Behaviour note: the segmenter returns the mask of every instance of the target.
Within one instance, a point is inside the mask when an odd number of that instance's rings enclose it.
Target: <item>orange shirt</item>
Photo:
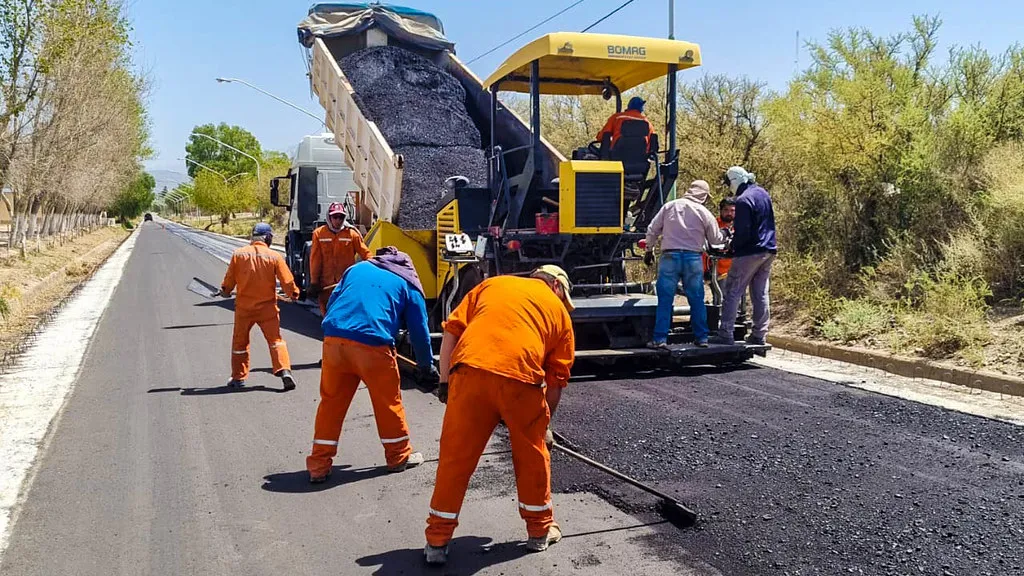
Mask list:
[[[310,273],[311,283],[318,284],[321,288],[338,283],[346,270],[355,263],[357,254],[364,260],[370,259],[371,255],[369,250],[358,231],[353,228],[344,226],[337,232],[332,232],[326,224],[317,228],[313,234],[310,256]]]
[[[221,287],[225,292],[229,292],[237,286],[236,311],[249,312],[272,306],[276,309],[277,303],[276,284],[278,280],[285,294],[289,294],[294,299],[298,298],[300,292],[294,284],[294,279],[281,254],[271,249],[264,242],[256,241],[250,245],[237,249],[233,254]]]
[[[511,276],[496,276],[485,280],[466,295],[444,324],[444,330],[459,338],[451,357],[452,368],[462,364],[537,386],[543,381],[549,385],[563,387],[567,384],[574,359],[574,333],[571,319],[562,301],[542,280]]]
[[[643,113],[635,110],[627,110],[623,112],[614,114],[607,120],[605,125],[597,135],[595,139],[598,143],[602,141],[604,134],[611,133],[611,144],[612,146],[621,134],[621,128],[623,123],[628,120],[644,120],[648,126],[648,133],[647,142],[649,148],[650,142],[650,134],[653,133],[653,129],[646,117]]]
[[[717,275],[720,279],[727,274],[731,266],[731,259],[725,258],[717,260]],[[731,228],[733,224],[726,224],[719,216],[717,219],[719,229]],[[706,273],[710,269],[710,260],[706,254],[703,254],[704,268]]]

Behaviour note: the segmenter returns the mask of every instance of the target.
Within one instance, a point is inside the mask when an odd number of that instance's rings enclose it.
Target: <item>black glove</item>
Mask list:
[[[448,400],[448,390],[449,386],[447,382],[440,382],[436,392],[437,396],[441,403],[446,404]]]
[[[319,284],[311,283],[308,288],[307,291],[308,296],[312,298],[316,298],[321,291],[321,287]]]
[[[644,253],[643,262],[646,266],[650,267],[654,265],[655,260],[653,251],[648,250]]]
[[[434,390],[437,387],[440,380],[440,375],[437,367],[432,365],[428,368],[423,368],[421,367],[417,369],[417,383],[420,387],[430,391]]]

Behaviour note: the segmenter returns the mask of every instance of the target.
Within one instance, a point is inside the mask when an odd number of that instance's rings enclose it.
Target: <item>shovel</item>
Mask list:
[[[209,299],[218,298],[221,294],[221,289],[194,276],[187,286],[189,291]],[[289,302],[293,302],[282,293],[277,293],[278,300]]]

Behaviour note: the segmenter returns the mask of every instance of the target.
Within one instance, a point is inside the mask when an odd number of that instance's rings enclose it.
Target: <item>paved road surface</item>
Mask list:
[[[206,300],[183,289],[193,275],[218,283],[225,264],[154,223],[143,226],[120,284],[94,336],[74,391],[50,439],[0,565],[3,576],[28,575],[409,574],[422,573],[423,527],[433,480],[443,406],[432,397],[414,390],[404,393],[415,443],[429,462],[400,475],[383,475],[384,461],[365,392],[357,396],[342,441],[340,465],[328,484],[314,489],[306,482],[304,459],[310,447],[317,397],[319,347],[317,319],[304,308],[284,306],[282,320],[300,388],[281,395],[278,380],[258,370],[241,393],[220,388],[227,381],[232,314],[222,301]],[[648,558],[634,540],[655,531],[594,496],[559,498],[556,503],[568,537],[545,554],[526,555],[521,545],[525,535],[510,482],[510,459],[497,441],[469,495],[447,572],[453,574],[564,574],[600,559],[596,574],[675,574],[681,567],[675,562]],[[264,346],[253,346],[253,367],[266,369],[270,360]]]
[[[183,290],[192,275],[217,283],[230,240],[146,224],[89,350],[74,392],[54,430],[0,566],[2,575],[99,574],[722,574],[741,576],[767,574],[1021,574],[1024,506],[1024,435],[1020,428],[762,368],[733,371],[692,370],[671,378],[640,374],[617,380],[579,375],[566,394],[555,426],[587,453],[680,495],[703,514],[701,529],[681,532],[657,520],[647,497],[555,455],[556,513],[568,537],[542,555],[524,555],[508,455],[499,433],[474,480],[447,571],[426,572],[421,565],[422,528],[431,489],[443,406],[413,388],[404,394],[416,445],[429,458],[426,466],[397,476],[386,476],[365,393],[358,395],[343,437],[340,464],[328,485],[312,490],[303,471],[317,399],[318,320],[304,308],[285,306],[282,316],[300,387],[294,393],[278,394],[279,382],[264,371],[255,373],[247,390],[226,391],[231,312],[222,301],[207,301]],[[267,367],[266,349],[255,345],[253,366]]]

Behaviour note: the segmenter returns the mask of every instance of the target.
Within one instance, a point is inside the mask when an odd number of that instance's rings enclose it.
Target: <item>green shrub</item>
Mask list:
[[[906,307],[899,315],[899,332],[890,343],[896,351],[912,350],[925,357],[938,359],[959,356],[978,366],[984,361],[982,347],[992,339],[986,317],[988,306],[985,300],[992,295],[983,278],[962,278],[944,272],[936,276],[920,274],[908,288],[909,297],[905,301]]]
[[[771,285],[772,306],[784,317],[792,317],[816,325],[820,324],[835,314],[837,303],[836,299],[826,284],[827,274],[822,260],[806,256],[785,254],[778,259],[773,267]]]
[[[890,329],[893,323],[893,315],[887,308],[861,299],[848,300],[844,298],[839,300],[837,310],[834,315],[823,323],[818,330],[822,336],[829,340],[847,343],[857,342],[873,336],[879,335]]]

